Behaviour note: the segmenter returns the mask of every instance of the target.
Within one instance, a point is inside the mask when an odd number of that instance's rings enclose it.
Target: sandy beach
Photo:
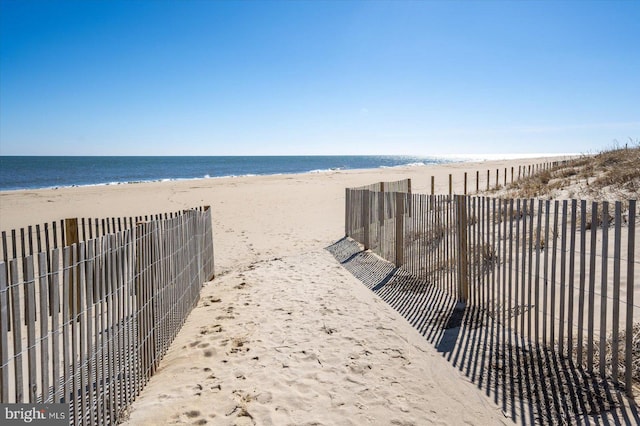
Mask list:
[[[4,192],[0,193],[0,229],[5,230],[71,217],[109,217],[173,211],[210,204],[213,214],[216,279],[203,285],[199,306],[191,313],[157,372],[130,409],[128,425],[186,424],[331,425],[346,424],[508,424],[512,422],[487,395],[455,368],[401,316],[342,267],[325,248],[344,236],[344,188],[411,177],[414,192],[430,192],[431,176],[435,176],[435,193],[448,192],[448,173],[453,174],[454,192],[462,193],[464,171],[468,172],[470,188],[475,188],[475,173],[480,170],[480,188],[485,187],[487,169],[495,180],[495,171],[541,162],[541,158],[367,170],[338,171],[311,174],[246,177]]]

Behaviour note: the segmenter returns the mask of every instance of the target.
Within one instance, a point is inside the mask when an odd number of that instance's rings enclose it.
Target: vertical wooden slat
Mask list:
[[[130,325],[127,329],[126,339],[127,351],[127,358],[128,366],[127,368],[128,398],[131,403],[136,396],[135,389],[136,374],[135,363],[135,355],[133,350],[134,346],[134,317],[132,291],[133,282],[131,281],[133,277],[132,269],[134,266],[132,256],[132,232],[134,232],[131,227],[127,226],[127,229],[123,232],[124,246],[123,252],[125,259],[125,273],[126,281],[125,300],[127,301],[125,314]],[[207,216],[210,224],[210,211]]]
[[[125,355],[126,349],[124,345],[124,336],[126,324],[126,318],[123,313],[124,301],[125,294],[124,291],[124,276],[122,269],[123,258],[121,252],[121,231],[116,230],[116,224],[114,221],[114,233],[113,237],[115,250],[114,251],[114,260],[116,276],[116,292],[117,298],[115,306],[117,321],[117,325],[116,329],[117,335],[116,343],[118,350],[118,387],[119,403],[118,401],[119,411],[126,406],[126,396]],[[118,222],[118,227],[120,226],[120,222]]]
[[[146,382],[147,360],[145,336],[146,325],[146,319],[144,314],[145,310],[146,295],[145,288],[145,274],[144,274],[146,263],[145,230],[146,225],[142,223],[138,223],[136,227],[136,280],[136,300],[137,306],[136,310],[138,331],[138,357],[140,369],[141,386]]]
[[[586,290],[586,286],[587,244],[587,202],[584,200],[580,200],[580,287],[578,295],[578,359],[577,357],[578,364],[582,364],[582,357],[584,349],[584,294]]]
[[[616,200],[614,210],[614,235],[613,278],[613,293],[612,316],[612,330],[611,349],[612,353],[611,357],[612,375],[614,383],[618,383],[619,347],[619,332],[620,310],[620,282],[621,230],[622,226],[621,209],[621,202]]]
[[[68,403],[73,403],[72,399],[72,391],[71,387],[72,377],[68,377],[74,372],[71,369],[72,363],[71,346],[70,325],[73,321],[70,311],[72,302],[71,295],[73,259],[72,256],[72,247],[66,246],[63,250],[63,280],[62,303],[62,338],[63,344],[62,348],[63,358],[63,366],[62,377],[64,385],[63,402]]]
[[[114,424],[117,420],[116,416],[117,412],[116,400],[117,396],[116,388],[117,384],[115,381],[117,376],[116,362],[115,333],[114,335],[115,321],[112,307],[115,302],[115,292],[113,256],[113,251],[116,247],[113,247],[111,235],[105,234],[104,238],[105,246],[104,251],[106,272],[105,276],[106,312],[106,335],[107,341],[106,350],[107,364],[106,379],[108,383],[107,406],[108,416]],[[106,222],[108,227],[108,220]]]
[[[633,377],[633,343],[633,329],[634,289],[635,291],[634,282],[635,246],[635,240],[636,200],[629,200],[628,233],[627,266],[627,284],[626,331],[625,371],[625,386],[627,395],[632,396],[633,394],[632,383]]]
[[[522,202],[522,255],[520,276],[521,280],[520,286],[521,292],[520,299],[521,297],[521,305],[523,309],[520,320],[520,331],[522,335],[521,337],[525,337],[525,323],[529,308],[527,304],[527,286],[526,282],[527,272],[526,262],[527,258],[527,234],[528,200],[524,199]]]
[[[70,278],[69,298],[69,313],[70,331],[71,349],[69,378],[72,394],[70,398],[72,405],[72,411],[74,415],[75,422],[80,423],[81,414],[80,411],[80,398],[79,394],[81,387],[79,380],[80,361],[78,358],[79,352],[78,331],[79,333],[78,321],[79,307],[77,303],[79,299],[78,253],[79,249],[77,244],[71,246],[70,260],[71,259],[69,274]]]
[[[587,216],[586,201],[581,199],[581,213],[580,236],[580,276],[578,302],[578,319],[577,324],[578,328],[577,355],[577,360],[578,364],[582,364],[584,345],[584,309],[585,305],[584,300],[586,285],[586,226]]]
[[[12,250],[12,254],[11,258],[14,259],[18,258],[17,257],[17,244],[16,231],[14,228],[11,232]]]
[[[463,303],[467,303],[469,295],[467,267],[467,224],[468,224],[466,208],[466,196],[456,196],[457,213],[458,253],[457,255],[458,259],[458,300]]]
[[[492,217],[491,242],[491,249],[494,251],[492,256],[496,259],[500,259],[500,247],[501,249],[500,240],[500,223],[497,221],[500,220],[500,214],[496,219],[496,199],[492,197],[491,202]],[[491,274],[492,278],[491,283],[491,297],[490,308],[494,314],[495,321],[499,319],[496,313],[496,300],[497,294],[496,287],[499,288],[500,270],[499,263],[494,265],[492,262]],[[496,223],[498,223],[498,229],[496,230]],[[496,238],[496,234],[497,232],[497,241]],[[494,259],[490,260],[493,262]]]
[[[78,243],[80,239],[79,237],[78,218],[68,218],[64,220],[65,228],[64,226],[66,238],[65,246],[71,246]],[[68,314],[75,317],[79,304],[79,300],[70,300],[68,301],[70,309]],[[75,290],[71,288],[69,293],[69,297],[74,297],[75,294],[77,294]],[[76,284],[73,280],[70,284],[73,288]]]
[[[575,274],[576,240],[577,222],[577,200],[573,199],[571,202],[570,239],[570,246],[569,253],[570,257],[569,262],[569,275],[568,288],[569,292],[568,297],[567,320],[567,350],[568,356],[573,357],[573,342],[574,304]]]
[[[548,288],[549,284],[548,279],[548,271],[549,253],[551,246],[549,239],[550,211],[550,200],[546,200],[544,211],[545,216],[544,235],[544,240],[538,245],[541,245],[540,249],[544,250],[543,271],[543,291],[542,314],[542,340],[544,345],[546,346],[548,342],[548,325],[549,321],[548,316],[548,310],[549,295]],[[539,213],[540,216],[542,211],[541,207]],[[540,207],[543,205],[540,202]]]
[[[596,241],[598,225],[598,203],[593,201],[592,206],[590,253],[589,281],[588,294],[587,339],[587,368],[589,372],[593,371],[594,334],[595,284],[596,249]]]
[[[51,381],[53,385],[53,402],[58,403],[62,401],[63,396],[62,387],[60,384],[60,367],[61,363],[60,350],[60,326],[59,322],[60,304],[59,290],[60,278],[60,248],[54,248],[51,253],[51,267],[50,294],[51,306],[50,304],[51,320],[51,344],[52,374]]]
[[[464,195],[467,195],[467,172],[464,172]]]
[[[351,209],[350,196],[350,192],[351,192],[349,188],[346,188],[345,191],[345,236],[348,237],[350,236],[350,213]]]
[[[404,210],[405,194],[398,192],[396,194],[396,231],[395,238],[396,236],[395,253],[396,251],[395,261],[396,267],[402,266],[404,262]]]
[[[51,256],[51,252],[52,248],[50,240],[49,227],[47,222],[44,225],[45,246],[45,250],[47,265],[47,272],[51,272],[51,261],[52,263]],[[51,274],[48,274],[48,283],[47,287],[49,304],[49,315],[53,314],[51,308],[53,306],[52,297],[51,281],[52,277]]]
[[[96,377],[97,356],[96,352],[97,346],[95,343],[98,330],[94,329],[95,319],[95,313],[93,309],[94,303],[94,296],[93,291],[96,266],[95,259],[95,248],[96,240],[92,239],[91,220],[89,220],[89,239],[86,244],[87,254],[84,265],[84,272],[86,279],[84,289],[86,294],[85,303],[82,308],[87,312],[86,323],[86,347],[87,352],[86,356],[87,370],[87,388],[88,404],[85,408],[85,418],[89,424],[96,424],[96,417],[94,391],[94,385],[97,392],[99,387]]]
[[[12,304],[13,342],[14,367],[15,393],[15,398],[14,402],[19,403],[24,403],[24,395],[23,369],[22,360],[22,343],[20,305],[20,301],[18,265],[17,259],[12,259],[9,264],[10,268],[10,291]]]
[[[363,243],[365,251],[370,249],[370,227],[371,219],[370,204],[371,192],[368,190],[363,190],[362,215],[362,219],[364,231],[364,236]]]
[[[29,248],[28,253],[29,255],[33,255],[34,254],[33,239],[33,226],[31,225],[29,225],[27,229],[28,229],[28,246]]]
[[[7,238],[6,231],[2,231],[1,233],[2,249],[2,261],[6,264],[4,265],[8,265],[8,260],[9,256],[7,242]],[[8,278],[7,281],[8,283]]]
[[[567,200],[562,200],[562,207],[561,241],[560,276],[560,296],[559,309],[558,332],[558,337],[559,353],[562,357],[564,354],[564,339],[565,317],[565,307],[566,301],[565,297],[566,291],[566,260],[567,228],[567,212],[568,204]]]
[[[87,373],[89,367],[84,365],[90,363],[87,354],[87,343],[91,337],[87,334],[86,319],[86,286],[87,284],[86,279],[85,242],[81,241],[77,248],[77,266],[75,269],[78,275],[76,279],[76,290],[79,302],[78,311],[78,319],[77,324],[78,330],[77,334],[79,350],[79,365],[76,369],[76,376],[78,376],[77,387],[80,394],[80,404],[78,412],[79,416],[76,424],[86,424],[88,419],[86,414],[87,404],[87,389],[91,389],[89,385],[91,378]]]
[[[9,254],[8,250],[7,241],[6,231],[2,231],[1,235],[2,239],[2,247],[3,253],[2,260],[5,265],[5,282],[7,285],[7,290],[4,294],[0,293],[0,303],[5,303],[7,311],[7,321],[10,316],[10,306],[9,302],[8,289],[10,280],[9,275],[9,270],[8,266]],[[7,322],[7,332],[11,330],[11,324]],[[5,365],[4,363],[1,365]],[[1,397],[0,401],[2,401]]]
[[[529,225],[528,252],[527,291],[527,336],[530,340],[532,336],[532,319],[534,306],[532,302],[533,282],[533,278],[534,272],[533,267],[534,263],[533,260],[534,238],[534,212],[535,205],[533,199],[529,199],[529,210],[526,215],[530,216]]]
[[[379,241],[378,246],[379,254],[384,257],[384,241],[383,234],[385,218],[385,186],[384,182],[380,182],[380,192],[377,196],[378,200],[378,239]]]
[[[49,385],[49,337],[48,324],[49,308],[48,304],[49,286],[49,271],[46,252],[38,252],[39,287],[39,306],[40,316],[39,320],[40,326],[40,361],[41,383],[41,393],[43,402],[49,401],[50,394]]]
[[[602,258],[601,269],[601,288],[600,311],[600,326],[599,357],[600,363],[599,368],[601,377],[606,377],[606,363],[602,361],[606,359],[607,318],[608,274],[608,263],[609,259],[608,252],[608,238],[609,218],[608,203],[604,200],[602,207],[602,249],[601,254]],[[591,257],[595,257],[593,253]]]
[[[0,263],[0,342],[4,342],[0,347],[0,402],[4,404],[9,403],[10,399],[9,390],[8,348],[6,342],[8,342],[8,323],[9,319],[8,304],[8,294],[9,284],[7,278],[7,265],[4,261]]]
[[[78,239],[81,241],[86,241],[87,239],[87,235],[85,219],[84,216],[82,219],[81,217],[79,231],[81,230],[81,234],[80,232],[78,233],[82,236]]]
[[[481,206],[482,197],[474,197],[473,202],[473,209],[475,217],[475,231],[472,236],[473,240],[472,242],[473,246],[476,250],[481,246],[482,234],[482,226],[484,223],[483,217],[484,211]],[[480,295],[482,284],[482,279],[480,263],[474,259],[473,266],[473,271],[474,277],[473,284],[473,291],[470,293],[471,303],[475,305],[480,305]]]
[[[96,230],[96,262],[97,266],[95,291],[97,292],[96,317],[96,334],[97,338],[96,349],[100,351],[99,364],[97,365],[96,380],[97,386],[100,390],[97,403],[98,413],[103,419],[109,418],[109,406],[108,402],[109,388],[107,385],[108,375],[108,357],[107,323],[106,302],[107,287],[106,242],[106,238]],[[96,226],[100,222],[96,220]]]
[[[507,253],[506,248],[509,237],[507,231],[507,213],[508,209],[507,200],[498,199],[498,212],[499,220],[498,224],[499,244],[502,250],[498,254],[500,261],[497,267],[500,268],[500,263],[502,263],[501,287],[499,290],[500,294],[500,303],[497,307],[501,310],[498,321],[502,326],[502,343],[504,344],[506,321],[506,309],[508,305],[507,296]],[[504,349],[504,345],[500,348]],[[502,232],[500,229],[502,226]]]
[[[42,251],[42,246],[41,235],[40,226],[38,223],[35,227],[36,231],[37,249],[37,253],[43,252]]]
[[[511,319],[513,316],[513,276],[515,271],[514,270],[512,261],[513,245],[513,220],[514,204],[513,199],[508,200],[508,227],[509,231],[508,244],[508,254],[505,258],[508,266],[508,280],[507,284],[508,300],[506,315],[507,315],[507,329],[511,329],[512,325]],[[507,221],[505,221],[505,227],[506,225]]]
[[[542,217],[543,213],[542,208],[543,204],[543,200],[538,200],[537,219],[536,241],[535,244],[535,270],[534,293],[534,299],[533,308],[535,312],[534,319],[535,322],[534,327],[534,338],[537,346],[540,343],[540,335],[539,331],[541,307],[540,306],[540,261],[542,246]],[[545,307],[544,305],[541,310],[546,314]],[[548,218],[548,211],[547,216]]]
[[[557,244],[559,236],[558,223],[559,211],[559,201],[555,199],[553,210],[554,212],[552,237],[553,241],[552,249],[551,268],[551,278],[550,301],[550,317],[549,321],[550,325],[550,331],[549,338],[551,346],[555,344],[555,335],[556,301],[556,286]]]
[[[25,267],[23,270],[25,286],[25,291],[24,295],[26,303],[25,320],[27,324],[27,344],[28,366],[28,399],[30,403],[35,403],[36,399],[37,385],[36,343],[36,328],[35,324],[36,320],[36,310],[34,269],[33,256],[29,255],[24,260]]]
[[[516,308],[514,318],[514,330],[517,335],[519,329],[521,333],[523,328],[518,328],[518,318],[517,314],[524,315],[522,312],[523,306],[519,304],[520,282],[520,263],[519,259],[520,247],[520,223],[523,216],[521,213],[521,201],[519,198],[516,202],[516,234],[514,248],[515,246],[515,263],[514,278],[515,276],[514,285],[514,304]],[[520,305],[521,309],[517,309]]]
[[[489,251],[493,249],[491,245],[491,212],[490,197],[483,197],[482,206],[484,213],[483,230],[482,234],[483,236],[482,240],[483,248],[485,251],[487,258],[489,255]],[[490,290],[491,276],[484,272],[489,272],[489,265],[488,263],[482,275],[483,279],[483,283],[482,287],[483,291],[482,298],[482,306],[487,308],[490,295]]]

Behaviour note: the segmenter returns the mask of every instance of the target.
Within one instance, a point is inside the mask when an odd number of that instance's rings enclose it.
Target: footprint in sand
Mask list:
[[[247,341],[243,338],[234,338],[231,343],[232,348],[231,349],[230,353],[242,353],[249,352],[250,348],[246,346]]]
[[[218,324],[213,324],[215,325],[208,326],[204,326],[200,328],[200,334],[203,335],[207,335],[213,333],[219,333],[223,331],[222,325]]]

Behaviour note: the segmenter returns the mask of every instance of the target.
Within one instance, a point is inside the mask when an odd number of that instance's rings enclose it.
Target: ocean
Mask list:
[[[321,173],[333,170],[365,169],[413,165],[418,166],[451,162],[456,160],[438,157],[394,156],[175,156],[168,157],[154,156],[107,157],[103,156],[85,157],[81,156],[0,156],[0,191],[11,190],[51,188],[96,185],[110,185],[154,181],[163,181],[258,175],[267,175],[301,173]]]

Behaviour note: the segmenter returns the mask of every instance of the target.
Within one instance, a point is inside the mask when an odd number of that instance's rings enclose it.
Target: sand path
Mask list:
[[[184,424],[337,425],[386,424],[410,425],[429,424],[504,424],[510,423],[496,406],[461,373],[455,369],[395,311],[361,284],[324,249],[314,249],[307,253],[258,262],[219,277],[203,289],[200,303],[187,320],[184,330],[198,330],[197,334],[181,332],[163,361],[157,375],[153,377],[131,410],[129,425]]]

